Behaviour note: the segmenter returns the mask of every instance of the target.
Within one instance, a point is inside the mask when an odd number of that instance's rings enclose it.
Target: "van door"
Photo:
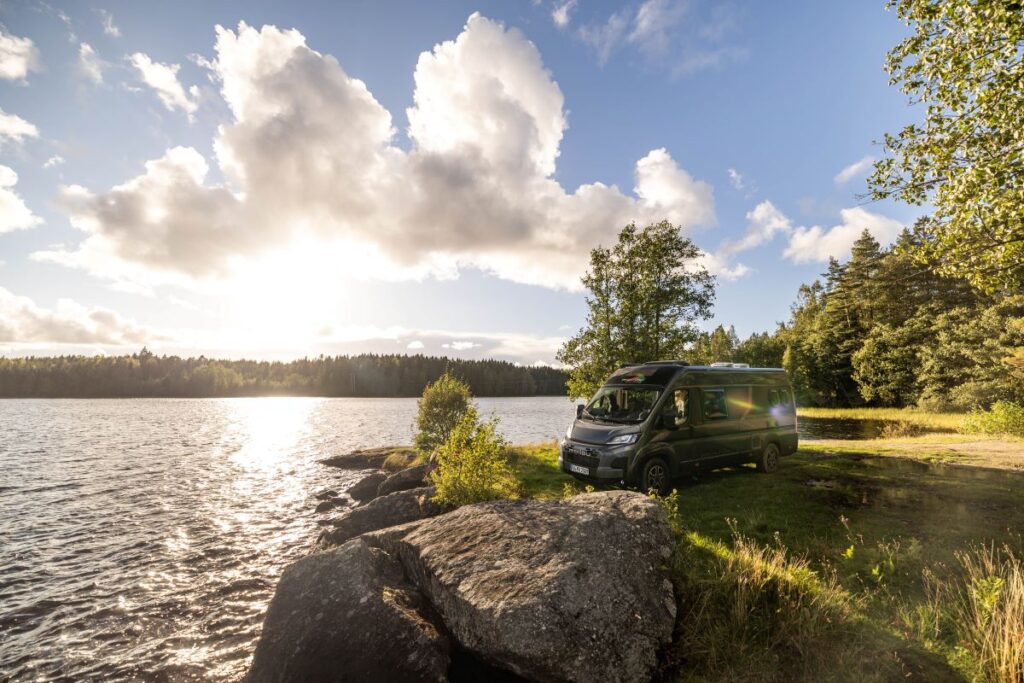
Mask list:
[[[766,412],[763,408],[765,401],[758,401],[757,390],[754,386],[738,386],[726,388],[727,406],[732,427],[732,437],[731,441],[732,453],[730,464],[742,464],[753,461],[755,455],[760,453],[768,423]]]
[[[656,439],[663,441],[670,446],[673,454],[670,467],[675,477],[691,470],[693,455],[693,431],[692,427],[694,413],[692,390],[685,387],[676,387],[669,394],[661,410],[659,433]]]
[[[698,408],[701,412],[701,422],[693,427],[694,438],[690,447],[690,458],[697,469],[712,469],[723,465],[735,452],[735,444],[734,426],[729,418],[726,391],[725,387],[702,387],[696,392],[699,396]]]

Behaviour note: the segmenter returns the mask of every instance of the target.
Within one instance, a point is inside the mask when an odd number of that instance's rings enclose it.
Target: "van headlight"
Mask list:
[[[564,440],[570,440],[572,435],[573,424],[571,422],[569,426],[568,426],[564,436]]]
[[[635,443],[639,437],[639,433],[631,433],[629,434],[623,434],[612,438],[608,443],[608,445],[626,445]]]

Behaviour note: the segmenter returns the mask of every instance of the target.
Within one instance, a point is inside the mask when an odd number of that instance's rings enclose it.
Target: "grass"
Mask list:
[[[678,492],[667,500],[678,541],[671,567],[680,613],[675,641],[666,658],[665,680],[735,681],[804,680],[966,680],[1020,682],[1019,668],[1024,598],[1022,554],[1024,550],[1024,473],[990,469],[936,467],[921,460],[941,460],[956,435],[930,435],[909,439],[811,444],[783,460],[778,472],[763,476],[750,467],[731,468],[679,483]],[[525,496],[555,499],[580,489],[557,468],[557,445],[551,443],[514,447],[510,458]],[[877,457],[880,444],[889,444],[893,457]],[[997,553],[989,559],[979,548]],[[908,459],[906,449],[918,451]]]
[[[797,409],[798,417],[818,418],[823,419],[903,422],[930,430],[949,431],[956,431],[962,428],[966,414],[930,412],[912,408],[827,408],[801,407]]]

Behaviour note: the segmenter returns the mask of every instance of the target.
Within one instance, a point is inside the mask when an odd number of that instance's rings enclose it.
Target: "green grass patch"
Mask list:
[[[679,601],[677,632],[665,660],[664,680],[694,681],[891,680],[1007,680],[999,672],[1013,670],[1017,641],[1010,637],[1022,631],[1020,585],[1024,521],[1024,472],[933,465],[921,459],[942,460],[942,445],[958,437],[936,434],[895,441],[890,453],[878,453],[883,441],[805,443],[798,454],[784,458],[778,471],[767,476],[748,466],[726,469],[678,482],[676,494],[666,499],[678,541],[670,566]],[[511,447],[510,460],[525,496],[557,499],[583,489],[558,469],[556,443]],[[987,566],[975,550],[981,547],[1010,548]],[[919,450],[915,459],[906,458],[908,446]],[[998,654],[1001,668],[990,665]]]

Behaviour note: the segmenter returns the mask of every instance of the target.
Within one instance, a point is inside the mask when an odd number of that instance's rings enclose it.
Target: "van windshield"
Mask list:
[[[661,387],[643,387],[605,386],[600,389],[583,411],[583,418],[589,419],[621,423],[638,423],[646,419],[652,410],[659,396]]]

